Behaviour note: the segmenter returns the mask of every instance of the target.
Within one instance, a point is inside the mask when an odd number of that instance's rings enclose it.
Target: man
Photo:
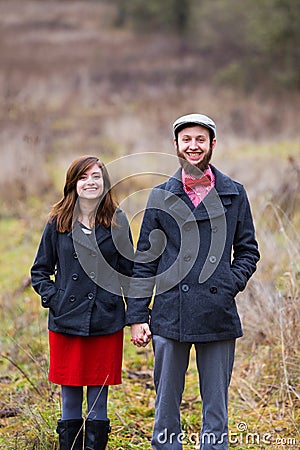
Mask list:
[[[188,438],[181,430],[180,417],[180,407],[191,346],[195,346],[203,415],[200,445],[201,450],[216,449],[228,449],[228,391],[234,359],[235,339],[243,335],[234,297],[246,287],[248,280],[255,271],[259,256],[251,212],[246,193],[242,185],[222,173],[209,163],[216,144],[216,124],[208,117],[201,114],[189,114],[178,119],[173,124],[174,142],[181,167],[172,177],[152,190],[144,216],[137,248],[130,298],[128,300],[127,323],[131,325],[133,342],[138,346],[146,346],[152,335],[155,359],[154,378],[156,392],[155,417],[152,444],[154,450],[180,450]],[[155,292],[151,312],[148,308],[152,299],[155,285]]]

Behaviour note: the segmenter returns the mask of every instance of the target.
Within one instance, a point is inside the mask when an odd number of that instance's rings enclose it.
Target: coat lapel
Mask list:
[[[110,237],[111,233],[110,230],[102,226],[98,226],[93,231],[91,235],[86,235],[82,230],[80,223],[76,222],[72,231],[67,235],[72,238],[75,246],[77,244],[88,249],[92,251],[98,250],[99,245],[106,239]]]
[[[181,169],[178,169],[174,175],[167,181],[165,186],[166,190],[165,195],[165,204],[167,209],[173,214],[183,220],[183,222],[194,220],[193,213],[193,205],[189,198],[184,191],[181,179]]]
[[[199,221],[217,218],[225,214],[227,210],[226,206],[231,205],[231,196],[240,194],[234,182],[227,176],[218,170],[213,165],[211,167],[215,175],[215,186],[198,206],[194,207],[191,201],[183,188],[181,177],[181,169],[178,169],[175,173],[166,183],[165,188],[168,192],[166,195],[166,201],[168,208],[185,221],[197,220]],[[191,211],[191,215],[187,213],[187,207],[189,207]]]

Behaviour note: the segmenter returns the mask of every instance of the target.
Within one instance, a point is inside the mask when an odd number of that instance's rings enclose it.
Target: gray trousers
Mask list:
[[[185,343],[155,335],[153,341],[155,359],[154,374],[154,380],[156,392],[155,411],[155,421],[152,439],[152,447],[156,450],[182,450],[182,444],[199,444],[200,450],[228,450],[228,391],[233,367],[235,347],[235,339],[231,340],[204,343]],[[191,346],[195,344],[197,366],[199,377],[200,392],[202,400],[202,426],[201,435],[190,435],[182,432],[180,418],[180,406],[185,383],[185,376],[189,362]]]

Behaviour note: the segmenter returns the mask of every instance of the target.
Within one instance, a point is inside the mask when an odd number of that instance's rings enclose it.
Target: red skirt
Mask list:
[[[123,341],[123,329],[113,334],[100,336],[91,336],[85,337],[72,335],[68,335],[49,331],[50,359],[49,380],[56,384],[70,386],[90,386],[113,385],[122,383],[121,375],[122,365]]]

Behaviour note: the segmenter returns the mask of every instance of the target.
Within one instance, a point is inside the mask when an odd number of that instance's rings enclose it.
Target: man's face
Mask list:
[[[177,154],[180,159],[181,166],[188,172],[193,172],[193,168],[199,168],[202,172],[207,169],[212,155],[212,152],[216,144],[216,139],[214,138],[211,143],[208,129],[199,125],[194,126],[185,128],[178,133],[178,144],[174,138],[174,143],[177,150]]]

